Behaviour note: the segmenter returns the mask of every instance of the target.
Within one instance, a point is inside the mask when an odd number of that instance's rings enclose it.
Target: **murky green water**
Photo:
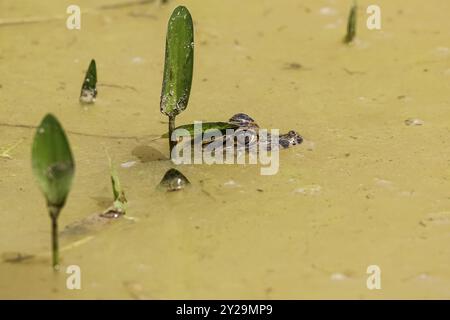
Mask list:
[[[179,167],[195,187],[188,192],[161,194],[154,189],[171,164],[168,160],[154,161],[167,155],[167,141],[154,139],[167,130],[166,118],[159,113],[166,22],[177,2],[162,7],[156,4],[95,9],[113,1],[77,1],[83,11],[81,31],[65,29],[66,7],[74,1],[1,1],[0,5],[0,148],[22,141],[11,153],[12,159],[0,158],[1,252],[19,252],[38,255],[36,259],[15,263],[0,263],[0,298],[373,298],[450,298],[450,145],[449,141],[450,61],[449,1],[377,1],[382,10],[382,31],[369,31],[365,26],[365,8],[374,2],[360,0],[358,40],[351,48],[341,44],[350,1],[187,1],[182,2],[190,8],[195,22],[196,52],[192,92],[188,109],[177,118],[178,125],[196,120],[223,121],[239,111],[252,115],[263,128],[296,129],[308,140],[301,146],[280,152],[280,170],[275,176],[261,176],[258,165],[186,165]],[[78,238],[62,237],[62,272],[54,275],[49,260],[50,224],[43,199],[33,180],[30,165],[30,149],[34,128],[48,111],[56,114],[68,132],[77,165],[74,187],[60,219],[61,227],[107,208],[111,195],[106,148],[118,164],[137,161],[133,167],[117,169],[129,199],[129,219],[125,219]],[[86,109],[77,103],[81,84],[91,57],[97,60],[100,93],[95,105]],[[82,290],[66,290],[65,267],[78,264],[82,272]],[[367,290],[367,266],[378,265],[382,272],[382,290]],[[406,119],[421,119],[422,126],[406,126]],[[24,18],[41,22],[7,24]]]

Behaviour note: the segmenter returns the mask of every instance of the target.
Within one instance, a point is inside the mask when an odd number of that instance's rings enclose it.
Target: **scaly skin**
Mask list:
[[[285,149],[302,143],[304,138],[296,131],[292,130],[285,134],[281,134],[276,142],[272,146],[272,136],[269,134],[265,137],[263,142],[260,138],[259,131],[260,128],[253,118],[246,114],[242,113],[239,113],[232,116],[228,121],[231,123],[239,126],[233,137],[229,136],[223,136],[223,145],[225,145],[227,140],[231,139],[235,139],[233,144],[236,148],[236,144],[243,144],[245,149],[250,149],[255,144],[260,142],[260,145],[270,151],[271,150],[280,148]],[[219,145],[221,142],[216,141],[215,144]]]

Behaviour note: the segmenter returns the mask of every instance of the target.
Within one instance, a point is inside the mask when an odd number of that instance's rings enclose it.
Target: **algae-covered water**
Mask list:
[[[268,1],[200,0],[130,3],[125,0],[76,0],[81,9],[81,30],[66,29],[67,7],[75,1],[3,0],[0,7],[0,154],[10,146],[17,146],[0,158],[0,252],[4,258],[19,253],[26,259],[0,262],[0,298],[118,298],[122,299],[225,298],[291,299],[308,298],[450,298],[450,29],[448,1],[397,0],[359,1],[357,40],[350,46],[342,44],[351,1],[337,0]],[[188,109],[177,117],[177,125],[197,120],[224,121],[237,112],[249,113],[263,128],[294,129],[304,135],[305,143],[280,152],[280,166],[277,175],[261,176],[259,165],[177,165],[193,184],[192,190],[164,194],[154,189],[166,171],[174,166],[167,158],[167,140],[157,138],[167,130],[167,119],[159,111],[167,19],[177,4],[187,5],[195,22],[195,60],[193,84]],[[128,217],[79,235],[61,236],[61,271],[55,274],[50,265],[50,225],[44,200],[33,179],[30,162],[31,144],[36,127],[48,111],[56,115],[67,131],[76,162],[74,186],[59,220],[61,228],[109,207],[112,195],[106,151],[114,158],[128,201]],[[91,59],[96,58],[98,71],[98,99],[93,106],[81,107],[78,98],[84,74]],[[382,14],[382,30],[366,29],[366,7],[378,3]],[[81,271],[81,290],[66,289],[66,267],[77,264]],[[373,264],[381,269],[381,289],[367,289],[367,268]]]

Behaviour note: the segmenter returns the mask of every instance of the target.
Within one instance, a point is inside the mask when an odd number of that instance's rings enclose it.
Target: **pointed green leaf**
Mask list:
[[[238,128],[238,126],[234,124],[232,124],[228,122],[206,122],[202,123],[201,132],[202,134],[207,130],[213,129],[220,130],[224,135],[227,129],[232,129],[234,130]],[[195,132],[195,125],[193,124],[185,124],[187,125],[182,125],[175,128],[175,130],[180,129],[184,129],[188,131],[191,137],[193,137],[197,133],[199,132]],[[169,136],[167,132],[160,137],[165,138]]]
[[[179,171],[177,169],[171,168],[165,174],[157,187],[161,190],[170,191],[168,192],[174,191],[178,191],[183,189],[190,184],[189,180]]]
[[[127,201],[124,190],[122,189],[118,174],[111,158],[107,151],[107,156],[109,161],[110,169],[111,184],[112,184],[114,203],[113,201],[113,206],[116,212],[121,212],[119,213],[125,214],[126,212]]]
[[[85,103],[92,103],[94,102],[97,95],[97,90],[96,86],[97,82],[97,74],[96,63],[94,59],[92,59],[89,66],[84,79],[81,91],[80,98],[80,102]]]
[[[75,166],[71,150],[65,132],[56,118],[51,114],[47,114],[37,129],[34,139],[32,149],[32,168],[38,184],[40,188],[47,200],[48,205],[60,208],[64,206],[67,196],[70,190]]]
[[[187,8],[183,6],[179,6],[173,12],[169,20],[166,38],[165,65],[160,104],[160,110],[164,115],[171,116],[175,116],[185,110],[188,104],[190,93],[192,80],[194,51],[193,22],[190,14]]]
[[[349,43],[353,41],[356,35],[356,31],[357,13],[357,5],[356,0],[351,8],[348,19],[347,28],[347,32],[346,36],[344,40],[345,43]]]

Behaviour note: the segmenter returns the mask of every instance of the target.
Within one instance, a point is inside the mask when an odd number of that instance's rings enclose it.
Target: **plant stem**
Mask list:
[[[51,220],[51,227],[52,231],[51,235],[52,253],[52,266],[56,272],[59,268],[59,254],[58,233],[58,225],[57,221],[61,207],[49,206],[49,212]]]
[[[172,151],[176,144],[176,141],[172,141],[172,134],[175,128],[175,116],[173,115],[174,116],[169,116],[169,153],[169,157],[171,160]]]

